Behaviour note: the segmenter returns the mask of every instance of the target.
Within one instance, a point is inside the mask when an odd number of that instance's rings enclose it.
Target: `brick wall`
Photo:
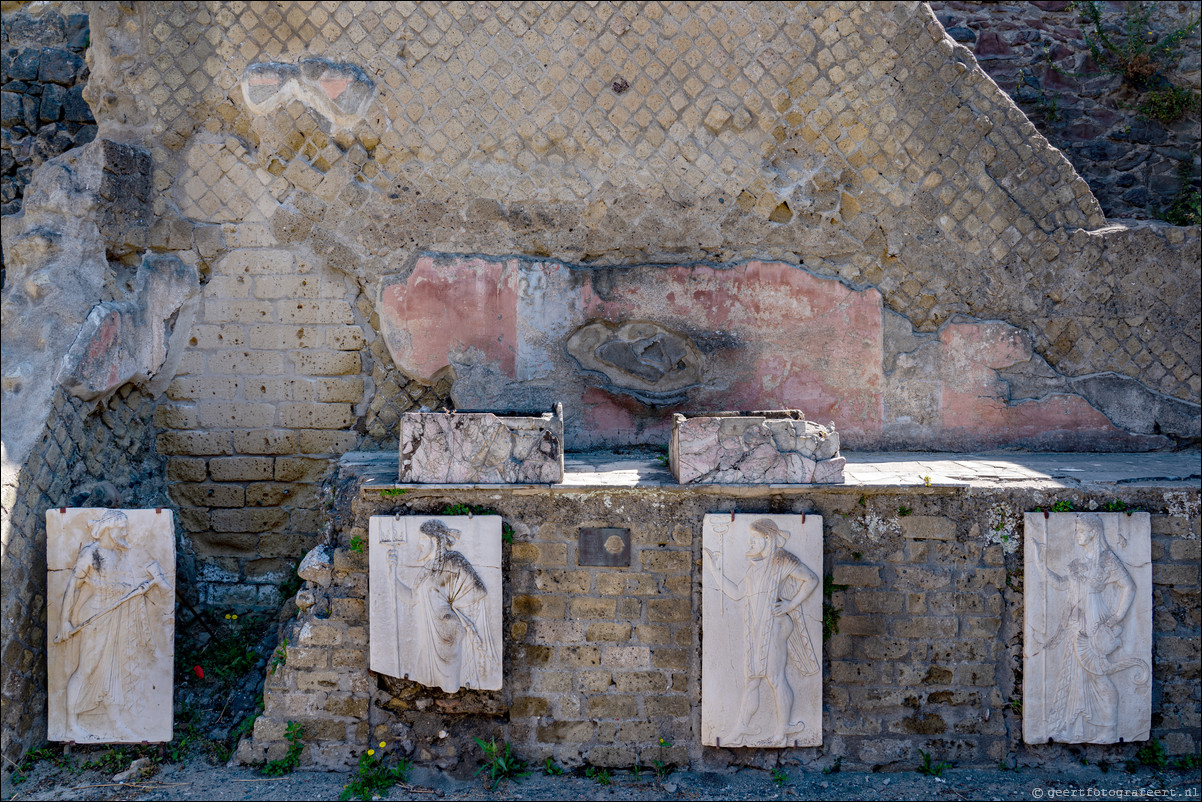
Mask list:
[[[279,756],[285,751],[284,728],[293,719],[306,728],[304,761],[331,767],[351,766],[369,742],[385,739],[419,761],[469,773],[479,758],[471,738],[504,738],[526,760],[619,767],[663,761],[680,765],[747,764],[770,767],[787,758],[817,768],[840,756],[847,767],[913,768],[920,749],[961,766],[1032,765],[1074,758],[1117,761],[1131,757],[1136,746],[1025,746],[1021,734],[1023,573],[1021,512],[1065,500],[1084,510],[1113,500],[1113,490],[1094,492],[988,488],[744,488],[564,489],[556,491],[410,489],[398,500],[363,487],[356,468],[345,468],[335,484],[330,587],[307,582],[298,598],[302,611],[287,629],[287,663],[266,679],[265,712],[238,754],[245,761]],[[701,519],[706,512],[725,511],[822,514],[824,523],[824,571],[833,583],[826,601],[837,614],[837,633],[823,645],[823,747],[790,750],[704,749],[700,746],[700,581]],[[505,666],[502,691],[445,693],[367,671],[367,555],[351,549],[352,538],[367,539],[368,517],[379,514],[432,514],[451,503],[488,505],[514,528],[514,543],[503,546]],[[1154,644],[1152,732],[1174,755],[1198,750],[1199,490],[1170,486],[1123,488],[1119,498],[1152,513]],[[633,550],[629,569],[577,565],[576,533],[582,526],[629,526]]]

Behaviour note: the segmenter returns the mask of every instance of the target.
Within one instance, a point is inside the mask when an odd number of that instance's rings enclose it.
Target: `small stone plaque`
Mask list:
[[[583,527],[579,530],[577,563],[582,566],[592,566],[629,567],[631,558],[630,530],[625,528],[601,527]]]

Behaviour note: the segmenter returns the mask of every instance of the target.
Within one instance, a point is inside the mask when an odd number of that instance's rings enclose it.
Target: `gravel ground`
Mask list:
[[[659,780],[650,771],[637,778],[627,771],[613,772],[607,785],[577,773],[549,777],[539,770],[518,781],[503,781],[494,791],[479,780],[458,780],[434,769],[414,768],[406,782],[375,798],[390,800],[505,800],[772,800],[776,799],[891,800],[1199,799],[1200,781],[1197,771],[1141,769],[1133,774],[1117,767],[1105,773],[1095,766],[1073,766],[1055,770],[1030,768],[1013,771],[950,769],[938,778],[911,772],[871,773],[843,771],[833,774],[788,769],[778,785],[771,773],[749,768],[715,771],[677,771]],[[3,800],[337,800],[350,778],[349,774],[301,771],[273,780],[250,768],[212,766],[202,754],[185,761],[151,768],[153,773],[137,782],[119,783],[97,769],[74,773],[47,760],[35,765],[22,783],[3,779]]]

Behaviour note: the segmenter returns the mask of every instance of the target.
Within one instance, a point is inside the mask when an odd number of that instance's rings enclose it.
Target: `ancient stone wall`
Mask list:
[[[4,14],[0,35],[2,87],[2,111],[0,115],[0,214],[9,215],[20,211],[25,188],[34,170],[43,162],[71,148],[88,143],[95,137],[96,128],[92,113],[82,96],[89,74],[84,58],[90,39],[88,16],[78,3],[65,3],[33,13],[20,9]]]
[[[305,727],[303,762],[329,767],[351,767],[367,745],[384,739],[417,760],[469,775],[479,760],[473,737],[507,739],[519,755],[537,764],[549,757],[561,765],[747,764],[769,768],[788,758],[817,770],[840,757],[847,768],[913,768],[920,749],[961,766],[1034,765],[1064,759],[1122,762],[1133,746],[1026,746],[1022,740],[1023,598],[1023,512],[1062,501],[1089,510],[1114,501],[1114,488],[1057,491],[996,487],[838,488],[691,488],[439,489],[408,488],[403,495],[362,484],[361,468],[348,464],[334,480],[333,529],[298,598],[299,617],[285,628],[287,659],[266,678],[264,714],[237,753],[245,761],[279,758],[286,751],[285,728],[291,720]],[[701,743],[701,530],[703,514],[724,511],[821,514],[824,534],[825,613],[812,630],[832,629],[823,647],[822,748],[776,750],[702,748]],[[513,544],[504,544],[504,683],[502,691],[449,693],[367,671],[368,552],[364,548],[370,515],[436,514],[450,504],[488,506],[513,529]],[[1154,617],[1152,733],[1174,754],[1194,754],[1198,747],[1199,490],[1182,486],[1123,488],[1120,498],[1151,513]],[[582,526],[629,526],[632,547],[629,568],[581,565],[577,533]]]
[[[1093,381],[1128,411],[1199,402],[1197,310],[1191,274],[1197,230],[1157,226],[1105,226],[1088,186],[922,5],[640,4],[483,6],[416,4],[238,6],[152,3],[94,9],[91,100],[104,136],[140,143],[153,154],[155,198],[149,247],[177,253],[206,279],[203,308],[160,420],[159,450],[172,457],[173,498],[206,566],[206,598],[213,603],[271,602],[271,588],[319,531],[316,485],[330,458],[351,448],[392,447],[401,410],[447,403],[455,370],[417,378],[398,370],[381,337],[377,300],[382,277],[406,275],[420,255],[432,252],[553,259],[587,268],[701,261],[722,266],[765,257],[881,294],[884,306],[921,335],[957,320],[1001,320],[1030,337],[1035,363],[1014,368],[1015,402],[1057,394],[1087,398],[1080,382]],[[1127,433],[1157,434],[1157,425],[1118,413],[1114,425]],[[892,345],[902,354],[917,342],[903,338]]]
[[[1167,69],[1164,78],[1194,93],[1192,108],[1175,122],[1164,124],[1138,111],[1147,100],[1147,90],[1163,89],[1156,80],[1145,88],[1135,87],[1118,75],[1105,72],[1094,62],[1082,32],[1092,32],[1076,7],[1067,2],[951,2],[933,2],[931,7],[954,39],[972,49],[980,66],[1013,98],[1051,144],[1062,150],[1087,182],[1108,218],[1161,218],[1180,190],[1179,168],[1183,163],[1188,174],[1187,186],[1198,187],[1200,167],[1197,93],[1202,89],[1199,29],[1194,28],[1181,44],[1181,59]],[[1122,42],[1128,17],[1140,5],[1151,7],[1150,31],[1159,41],[1199,19],[1197,4],[1185,2],[1099,3],[1104,22],[1117,42]]]
[[[163,2],[91,4],[84,99],[95,115],[101,140],[45,164],[42,213],[24,196],[21,218],[5,218],[5,408],[42,416],[18,438],[36,442],[47,424],[58,430],[52,367],[67,350],[80,319],[98,302],[123,302],[146,253],[177,256],[204,284],[166,399],[153,408],[154,451],[168,458],[166,474],[204,603],[232,608],[278,604],[278,584],[326,525],[318,488],[334,457],[354,448],[395,448],[400,412],[450,403],[456,368],[414,377],[398,367],[381,332],[380,287],[407,280],[420,264],[483,257],[553,261],[577,272],[691,264],[720,270],[761,260],[880,299],[883,366],[907,403],[929,369],[959,370],[928,347],[965,324],[1013,334],[1031,349],[1029,362],[969,365],[991,382],[1004,420],[1023,402],[1067,400],[1138,443],[1196,442],[1197,434],[1167,436],[1155,411],[1171,407],[1196,425],[1199,396],[1198,228],[1107,222],[1088,185],[922,3],[602,3],[598,4],[314,3]],[[6,28],[5,83],[5,175],[18,174],[17,121],[37,140],[26,110],[45,108],[70,135],[89,131],[55,112],[57,64],[76,65],[77,52],[48,39],[81,8],[67,4]],[[53,276],[29,267],[16,282],[8,232],[29,226],[17,263],[56,258]],[[35,302],[48,291],[75,293],[71,314],[38,313]],[[25,567],[38,530],[26,530],[4,564]],[[7,85],[37,52],[40,84]],[[9,404],[13,387],[40,383],[39,403]],[[70,185],[90,158],[100,177],[92,187]],[[34,215],[52,212],[57,238],[35,232]],[[39,321],[40,328],[11,325],[10,311]],[[16,526],[5,495],[6,541]],[[890,448],[914,442],[900,429]],[[16,340],[29,349],[10,364]]]

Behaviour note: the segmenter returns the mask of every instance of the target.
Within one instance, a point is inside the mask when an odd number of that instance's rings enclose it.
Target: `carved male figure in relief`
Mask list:
[[[122,510],[109,510],[88,523],[92,540],[81,547],[62,596],[58,634],[53,638],[55,644],[67,644],[66,727],[68,739],[87,742],[99,739],[124,742],[145,740],[145,736],[134,732],[136,719],[144,714],[137,674],[143,650],[150,649],[155,663],[162,658],[162,650],[156,640],[157,630],[147,596],[156,588],[169,595],[173,592],[157,561],[145,562],[128,547],[129,520]],[[97,721],[104,733],[92,732],[80,719]]]
[[[1048,584],[1065,594],[1062,605],[1050,617],[1045,606],[1044,639],[1027,645],[1032,654],[1043,652],[1044,666],[1057,668],[1054,680],[1047,681],[1047,737],[1056,741],[1075,743],[1118,743],[1120,694],[1114,677],[1131,668],[1130,682],[1136,686],[1146,686],[1151,671],[1147,661],[1136,657],[1123,658],[1125,631],[1138,589],[1129,567],[1109,544],[1101,517],[1096,514],[1077,514],[1075,522],[1075,541],[1079,549],[1062,574],[1048,565],[1047,545],[1032,537],[1034,563]],[[1127,543],[1121,534],[1115,533],[1123,547]]]
[[[752,722],[760,707],[762,686],[766,685],[773,695],[776,708],[774,740],[782,741],[788,733],[797,733],[805,729],[806,723],[794,714],[794,690],[787,676],[790,665],[803,676],[815,675],[820,668],[800,607],[820,584],[817,575],[795,555],[783,547],[790,536],[769,519],[763,518],[751,523],[749,545],[746,554],[750,564],[738,583],[734,582],[714,563],[722,558],[709,549],[703,549],[705,564],[724,596],[743,603],[746,650],[744,668],[746,681],[738,713],[738,737],[753,738],[761,732]]]
[[[492,630],[485,618],[485,601],[489,591],[480,575],[468,559],[453,548],[462,533],[433,518],[420,524],[421,543],[417,561],[420,570],[410,585],[400,579],[399,550],[395,546],[388,549],[389,575],[393,584],[396,602],[412,608],[410,616],[396,615],[398,626],[412,625],[416,628],[417,645],[398,631],[397,647],[416,645],[414,678],[427,684],[436,684],[449,693],[464,687],[483,688],[491,669],[499,660]],[[398,654],[398,665],[404,661]]]

